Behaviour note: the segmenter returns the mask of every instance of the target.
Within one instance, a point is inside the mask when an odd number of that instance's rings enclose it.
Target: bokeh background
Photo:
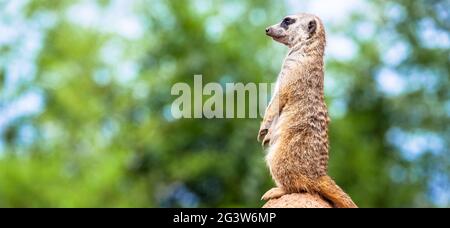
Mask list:
[[[170,112],[172,101],[177,98],[170,95],[171,86],[178,82],[192,83],[194,74],[203,74],[204,82],[274,82],[287,49],[265,37],[264,28],[281,20],[285,15],[298,12],[312,12],[323,18],[328,34],[326,65],[326,96],[332,119],[330,135],[331,145],[330,175],[348,192],[361,207],[450,207],[450,34],[449,0],[345,1],[323,0],[306,1],[170,0],[0,0],[0,207],[261,207],[260,196],[273,185],[263,159],[264,154],[256,139],[260,119],[174,119]]]

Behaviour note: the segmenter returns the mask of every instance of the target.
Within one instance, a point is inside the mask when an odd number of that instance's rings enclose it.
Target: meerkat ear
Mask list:
[[[309,22],[308,25],[308,32],[311,34],[315,33],[315,32],[317,28],[317,24],[316,20],[313,20]]]

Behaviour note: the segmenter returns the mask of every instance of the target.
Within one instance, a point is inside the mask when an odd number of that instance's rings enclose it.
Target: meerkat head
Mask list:
[[[301,14],[286,16],[281,22],[270,27],[266,28],[266,35],[270,36],[276,41],[286,45],[289,47],[293,47],[299,44],[323,35],[323,27],[320,19],[316,16],[309,14],[301,13]]]

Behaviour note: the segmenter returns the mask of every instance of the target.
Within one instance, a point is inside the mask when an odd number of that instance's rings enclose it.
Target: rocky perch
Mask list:
[[[294,193],[296,194],[291,194],[282,196],[282,197],[277,199],[273,199],[267,202],[263,207],[264,208],[332,208],[332,205],[328,202],[321,198],[320,196],[307,193]]]

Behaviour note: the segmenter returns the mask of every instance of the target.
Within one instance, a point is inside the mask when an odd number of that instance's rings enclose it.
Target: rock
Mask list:
[[[264,208],[332,208],[332,205],[328,202],[321,198],[320,196],[307,193],[294,193],[296,194],[291,194],[282,196],[282,197],[277,199],[273,199],[267,202],[263,207]]]

